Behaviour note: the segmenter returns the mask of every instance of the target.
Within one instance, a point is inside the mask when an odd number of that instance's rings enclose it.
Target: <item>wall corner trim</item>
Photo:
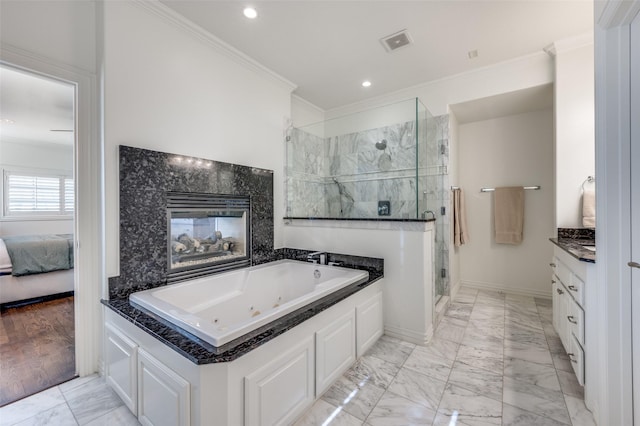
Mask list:
[[[261,64],[257,61],[212,34],[200,26],[194,23],[167,6],[156,0],[134,0],[132,3],[145,10],[161,18],[166,22],[184,31],[197,39],[206,43],[216,51],[246,68],[263,75],[267,77],[291,91],[296,89],[297,85],[274,71]]]

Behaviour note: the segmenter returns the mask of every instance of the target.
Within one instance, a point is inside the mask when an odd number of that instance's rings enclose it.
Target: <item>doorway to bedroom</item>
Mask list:
[[[76,137],[76,85],[0,63],[0,171],[2,178],[0,195],[0,407],[76,377],[75,343],[74,252],[76,213],[76,188],[74,176]]]

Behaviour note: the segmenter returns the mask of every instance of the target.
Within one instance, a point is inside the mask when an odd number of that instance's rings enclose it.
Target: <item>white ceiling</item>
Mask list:
[[[10,67],[0,66],[0,141],[37,144],[48,143],[62,144],[68,146],[73,146],[74,134],[68,130],[74,130],[74,103],[75,89],[72,85],[21,71]]]
[[[427,1],[377,0],[369,1],[291,0],[287,1],[191,0],[160,0],[164,4],[221,39],[297,85],[296,94],[323,109],[330,109],[401,89],[540,51],[553,42],[592,31],[593,23],[592,0],[485,0],[465,1],[457,0]],[[415,44],[387,54],[379,39],[404,29],[408,30]],[[241,11],[249,3],[257,8],[258,19],[246,20]],[[367,78],[373,83],[371,87],[363,88],[360,83]],[[478,57],[470,60],[467,53],[477,49]]]

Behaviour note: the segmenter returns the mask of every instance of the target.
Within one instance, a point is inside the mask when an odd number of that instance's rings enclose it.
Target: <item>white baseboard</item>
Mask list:
[[[433,327],[434,326],[430,325],[425,333],[421,333],[406,329],[403,328],[385,325],[384,328],[384,334],[393,337],[412,343],[420,345],[425,345],[429,342],[433,335]]]
[[[454,301],[461,287],[461,285],[460,281],[457,281],[455,284],[454,282],[450,289],[450,300],[453,301]]]
[[[506,285],[495,283],[491,283],[471,281],[461,281],[460,286],[476,289],[502,292],[510,294],[525,296],[544,298],[551,299],[552,297],[550,286],[548,291],[544,291],[527,289],[521,289],[510,287]]]

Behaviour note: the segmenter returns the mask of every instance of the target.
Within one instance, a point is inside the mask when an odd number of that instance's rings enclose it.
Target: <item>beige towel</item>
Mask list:
[[[495,242],[501,244],[521,244],[523,237],[524,213],[524,187],[502,187],[495,189],[494,202],[494,214]]]
[[[591,228],[595,228],[596,222],[595,213],[596,215],[595,207],[596,203],[595,198],[595,188],[588,188],[583,191],[582,202],[582,213],[583,217],[582,222],[584,227]]]
[[[460,188],[458,189],[454,189],[453,194],[454,239],[454,245],[458,247],[470,241],[467,229],[464,196],[463,190]]]

